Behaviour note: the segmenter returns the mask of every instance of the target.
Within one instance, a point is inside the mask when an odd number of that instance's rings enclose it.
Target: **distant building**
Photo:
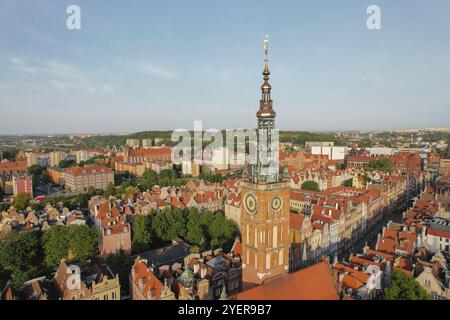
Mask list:
[[[88,187],[93,187],[97,189],[106,189],[106,186],[110,183],[114,183],[114,173],[110,167],[104,167],[93,166],[91,167],[71,167],[66,170],[64,174],[65,188],[70,192],[78,193],[87,191]]]
[[[224,147],[219,147],[221,148],[214,148],[212,155],[212,166],[217,170],[225,170],[229,169],[229,153],[228,148]]]
[[[64,175],[65,169],[61,169],[57,167],[50,167],[52,168],[48,168],[48,172],[49,176],[51,182],[55,184],[60,184],[60,185],[64,184]]]
[[[152,146],[152,140],[150,139],[143,139],[142,142],[142,147],[144,148],[148,148]]]
[[[334,142],[329,142],[311,141],[306,141],[305,144],[305,149],[311,150],[314,147],[334,147]]]
[[[200,173],[200,165],[191,161],[183,161],[182,164],[182,174],[185,175],[190,175],[194,177],[197,177]]]
[[[347,148],[345,147],[341,147],[331,146],[333,147],[325,146],[312,146],[311,149],[311,153],[317,155],[327,155],[329,160],[344,160],[346,153]]]
[[[136,149],[134,148],[139,148],[140,144],[140,140],[138,139],[127,139],[126,141],[126,145],[130,147],[131,148]]]
[[[56,152],[51,152],[49,153],[50,161],[50,166],[53,167],[57,167],[61,161],[66,159],[66,153],[58,151],[54,151]]]
[[[372,161],[378,159],[377,157],[373,157],[365,155],[347,155],[345,159],[345,164],[346,168],[353,168],[360,169],[365,168],[363,167],[367,165]]]
[[[89,154],[89,152],[85,150],[79,150],[75,152],[76,162],[78,164],[83,161],[86,161],[90,159]]]
[[[370,156],[375,156],[373,157],[382,156],[390,156],[394,154],[393,148],[385,147],[373,147],[371,148],[367,148],[367,150]]]
[[[447,151],[441,156],[439,164],[439,173],[442,175],[450,174],[450,144],[449,142],[449,147],[447,147]]]
[[[27,175],[14,175],[12,179],[13,183],[13,192],[14,196],[16,196],[20,193],[24,193],[29,194],[32,198],[33,194],[33,189],[31,176]]]
[[[27,170],[27,161],[16,161],[14,162],[0,162],[0,175],[7,174],[14,174],[20,172],[26,172]]]
[[[130,150],[124,158],[125,162],[135,163],[139,163],[148,160],[171,161],[172,148],[167,147],[149,147],[151,148],[142,149],[142,148]]]

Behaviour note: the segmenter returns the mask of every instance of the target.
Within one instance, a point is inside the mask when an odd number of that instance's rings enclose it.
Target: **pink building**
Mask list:
[[[103,256],[111,254],[115,254],[121,250],[123,250],[130,255],[131,251],[131,231],[130,224],[126,222],[126,216],[120,212],[114,204],[107,200],[104,200],[92,206],[95,224],[101,234],[100,249],[101,253]]]
[[[14,196],[16,196],[20,193],[26,193],[30,195],[32,198],[33,194],[32,181],[31,176],[25,175],[27,176],[13,176],[13,192]]]

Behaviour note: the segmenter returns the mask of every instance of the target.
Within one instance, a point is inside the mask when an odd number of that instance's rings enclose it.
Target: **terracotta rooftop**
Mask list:
[[[323,261],[314,265],[290,274],[283,274],[267,281],[261,285],[242,292],[237,295],[237,300],[340,300],[336,290],[335,283],[328,262]]]

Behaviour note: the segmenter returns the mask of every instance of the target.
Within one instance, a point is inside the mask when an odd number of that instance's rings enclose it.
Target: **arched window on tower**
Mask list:
[[[277,226],[275,226],[273,227],[272,240],[273,244],[272,245],[273,248],[277,248],[278,235],[277,232]]]

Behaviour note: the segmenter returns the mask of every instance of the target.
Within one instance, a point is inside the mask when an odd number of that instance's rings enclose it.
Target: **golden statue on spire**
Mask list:
[[[269,40],[268,41],[269,36],[267,34],[265,37],[264,44],[264,48],[266,52],[268,50]]]
[[[269,43],[268,36],[267,34],[264,41],[265,56],[265,60],[267,63],[268,59],[268,51]]]

